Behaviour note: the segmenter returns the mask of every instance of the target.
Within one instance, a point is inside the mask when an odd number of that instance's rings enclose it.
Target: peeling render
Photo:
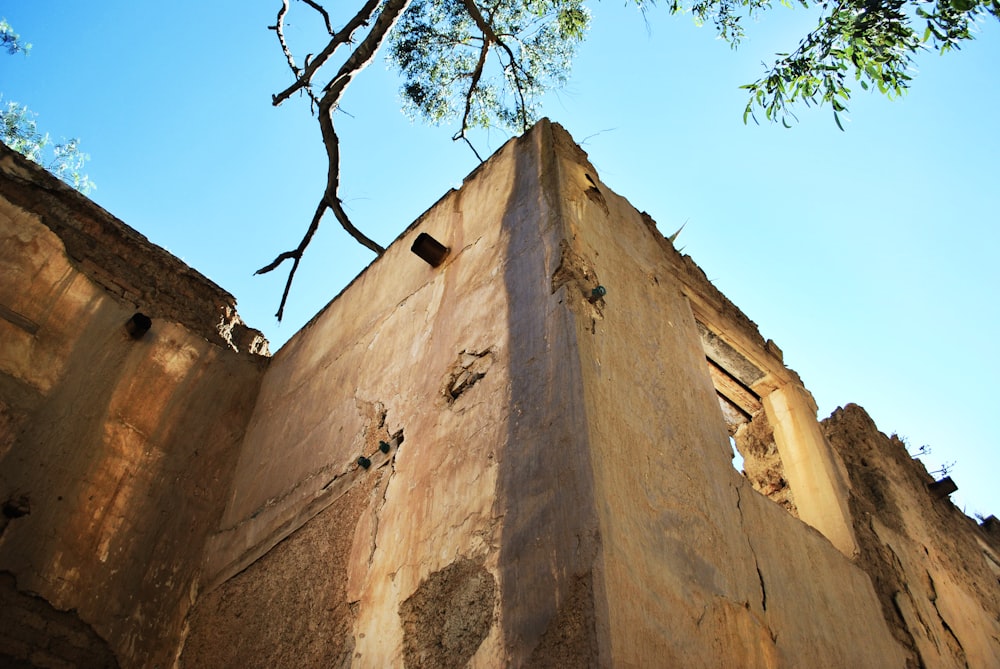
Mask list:
[[[232,297],[51,177],[0,149],[0,596],[0,665],[149,667],[467,667],[546,666],[921,667],[1000,667],[1000,527],[994,517],[978,525],[960,513],[898,441],[881,434],[861,408],[848,404],[820,424],[809,392],[773,343],[656,229],[656,224],[603,184],[586,155],[560,127],[545,121],[503,148],[401,234],[395,243],[273,357],[238,317]],[[732,470],[730,437],[744,457],[743,472]]]

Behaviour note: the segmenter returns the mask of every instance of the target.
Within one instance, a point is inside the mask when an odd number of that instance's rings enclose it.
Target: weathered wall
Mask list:
[[[587,160],[560,128],[543,124],[502,150],[413,225],[389,250],[276,355],[262,387],[225,515],[205,554],[208,595],[197,604],[182,665],[201,666],[211,646],[215,662],[273,666],[283,647],[303,648],[300,663],[347,657],[356,666],[903,666],[915,657],[885,615],[878,588],[854,559],[852,534],[838,546],[757,492],[731,468],[727,431],[703,348],[704,331],[690,305],[738,329],[738,343],[768,367],[752,390],[773,391],[789,386],[810,404],[795,375],[780,365],[780,351],[675,252],[644,216],[602,185]],[[319,602],[343,590],[344,601],[323,615],[312,599],[287,597],[290,570],[311,556],[337,576],[313,581],[312,569],[302,570]],[[248,653],[204,640],[242,628],[235,611],[254,611],[249,627],[274,650]],[[429,233],[453,249],[443,265],[434,270],[408,251],[420,231]],[[821,436],[813,411],[782,427],[786,441],[805,431]],[[847,480],[803,492],[823,528],[822,498]],[[301,642],[304,627],[326,630],[326,648]],[[847,469],[831,450],[823,450],[834,479]],[[831,518],[841,518],[849,502],[841,500]],[[800,481],[823,478],[806,467]],[[370,470],[356,464],[361,454],[372,459]],[[378,441],[392,442],[389,454],[377,450]],[[284,614],[265,628],[274,609]]]
[[[266,364],[259,338],[236,318],[232,298],[88,202],[10,156],[0,156],[0,342],[0,589],[12,631],[0,630],[0,661],[90,666],[407,667],[583,666],[902,667],[994,666],[1000,663],[1000,542],[995,520],[981,528],[929,492],[927,474],[853,406],[818,425],[811,397],[773,344],[656,231],[653,222],[603,185],[584,154],[561,128],[545,122],[507,145],[434,206]],[[443,263],[434,268],[409,250],[422,233],[451,247]],[[750,473],[763,494],[731,467],[730,433],[742,449],[760,451]],[[138,309],[153,316],[153,330],[132,339],[122,325]]]
[[[353,611],[354,659],[363,666],[398,666],[406,646],[423,644],[419,637],[407,639],[400,608],[432,574],[454,565],[475,584],[488,583],[483,570],[495,578],[498,536],[495,502],[498,459],[503,456],[510,400],[507,294],[500,282],[498,260],[506,257],[505,231],[501,225],[515,177],[510,160],[494,160],[481,167],[460,191],[447,195],[273,358],[251,421],[226,512],[205,556],[209,586],[239,570],[310,517],[358,485],[373,489],[354,529],[345,591]],[[487,666],[503,655],[493,620],[499,615],[488,588],[477,588],[490,635],[474,661]],[[427,232],[452,248],[442,267],[434,269],[408,250],[419,232]],[[467,658],[480,646],[457,643],[454,657]],[[283,615],[310,616],[304,601]],[[368,471],[356,464],[362,454],[373,461]],[[379,440],[395,444],[387,455],[378,450]],[[183,666],[198,666],[185,652]]]
[[[118,276],[116,266],[173,267],[180,262],[153,246],[58,181],[5,150],[0,159],[0,443],[0,498],[5,504],[0,536],[0,572],[10,585],[12,602],[40,602],[31,614],[4,621],[9,636],[0,637],[0,663],[19,661],[45,666],[70,666],[82,663],[71,645],[44,642],[32,625],[51,611],[42,629],[65,629],[56,614],[72,610],[82,630],[104,641],[123,666],[170,666],[196,582],[203,542],[221,512],[240,441],[263,368],[261,357],[236,353],[216,330],[232,298],[190,270],[157,279],[159,287],[147,285],[136,275],[125,293],[100,277]],[[153,317],[152,330],[135,340],[124,326],[138,309]],[[74,238],[80,250],[76,259],[68,254],[63,235]],[[199,306],[210,312],[193,318]]]
[[[585,281],[565,284],[558,294],[574,308],[600,531],[599,599],[605,603],[610,647],[602,650],[602,666],[808,666],[818,661],[827,666],[899,666],[903,656],[889,635],[867,577],[827,541],[757,493],[732,469],[728,437],[707,365],[694,315],[671,268],[681,263],[678,253],[624,200],[609,191],[565,133],[556,131],[553,138],[559,179],[552,189],[562,194],[567,252],[584,270]],[[606,288],[607,295],[594,305],[586,297],[598,282]]]
[[[370,485],[356,485],[302,527],[241,573],[201,598],[190,622],[191,632],[184,645],[184,665],[194,667],[338,667],[349,665],[354,647],[354,614],[347,598],[348,567],[356,524],[369,503]],[[383,469],[371,481],[377,487],[384,473]]]
[[[910,458],[902,441],[884,436],[861,407],[850,405],[838,410],[823,422],[825,431],[847,465],[851,480],[851,508],[862,551],[857,563],[869,573],[881,600],[883,610],[897,638],[909,648],[911,656],[924,667],[1000,667],[1000,550],[989,545],[980,527],[945,498],[937,499],[928,488],[933,481],[919,461]]]

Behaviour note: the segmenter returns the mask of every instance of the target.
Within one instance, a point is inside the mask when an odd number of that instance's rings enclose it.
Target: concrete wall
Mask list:
[[[168,275],[174,260],[86,201],[47,182],[39,192],[27,167],[9,157],[0,218],[0,335],[0,492],[6,496],[0,554],[0,596],[11,602],[17,635],[0,636],[0,655],[41,666],[76,656],[95,666],[269,667],[724,666],[989,667],[1000,663],[1000,541],[929,491],[927,474],[852,406],[819,424],[810,396],[770,341],[657,232],[653,222],[603,185],[586,156],[560,127],[544,122],[504,147],[418,220],[373,264],[266,363],[259,338],[237,319],[231,297],[188,269],[174,285],[128,273],[109,254]],[[751,480],[732,468],[729,436],[763,453]],[[410,251],[422,234],[451,249],[436,268]],[[136,309],[153,314],[154,328],[141,339],[131,339],[122,326]]]

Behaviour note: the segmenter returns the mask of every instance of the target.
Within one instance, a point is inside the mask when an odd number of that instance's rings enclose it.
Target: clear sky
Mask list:
[[[565,90],[547,96],[543,113],[566,127],[586,149],[604,182],[654,218],[667,235],[688,222],[677,242],[784,353],[817,399],[821,418],[848,401],[863,405],[884,432],[905,435],[912,449],[929,444],[928,469],[955,462],[951,474],[961,489],[951,498],[968,513],[1000,514],[1000,450],[993,424],[1000,416],[991,391],[1000,372],[998,297],[1000,286],[997,162],[1000,151],[1000,25],[986,23],[978,40],[943,58],[929,52],[919,59],[913,90],[895,102],[857,89],[845,129],[839,132],[828,109],[802,111],[794,129],[741,123],[746,98],[738,86],[756,79],[774,52],[791,50],[815,19],[800,10],[777,9],[748,27],[749,40],[735,53],[706,29],[654,7],[645,19],[624,3],[592,3],[594,24]],[[33,48],[29,58],[0,55],[0,93],[37,111],[39,126],[56,137],[81,137],[97,189],[91,196],[105,208],[233,293],[247,323],[264,331],[275,351],[373,258],[328,217],[304,260],[281,325],[274,320],[285,272],[254,278],[252,272],[299,242],[326,179],[318,127],[301,99],[274,110],[269,98],[291,81],[270,26],[279,4],[276,0],[152,3],[117,0],[89,3],[48,0],[0,0],[0,12]],[[449,141],[456,128],[415,125],[399,112],[398,83],[380,59],[350,87],[337,122],[343,141],[342,197],[356,224],[384,245],[477,165],[469,149]],[[499,147],[508,136],[496,130],[475,136],[484,156]],[[293,41],[308,32],[296,21],[288,32]]]

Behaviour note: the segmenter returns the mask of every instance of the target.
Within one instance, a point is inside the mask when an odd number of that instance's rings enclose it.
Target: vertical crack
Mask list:
[[[949,635],[952,643],[950,645],[956,653],[956,659],[960,661],[962,665],[968,668],[968,662],[964,648],[954,632],[942,615],[938,607],[937,602],[938,597],[935,583],[929,571],[925,571],[929,592],[929,600],[932,605],[940,623],[945,632]]]
[[[740,513],[741,527],[749,548],[754,560],[754,565],[758,578],[761,595],[761,607],[763,611],[767,611],[767,595],[764,580],[756,553],[754,549],[748,533],[745,530],[743,519],[743,514],[741,506],[741,495],[739,486],[734,486],[737,499],[737,509]]]
[[[379,516],[387,501],[387,494],[389,486],[396,473],[395,466],[395,460],[399,445],[403,442],[403,431],[401,430],[392,436],[391,445],[396,449],[388,459],[387,463],[389,467],[389,471],[388,475],[382,474],[379,481],[376,491],[381,487],[381,494],[373,513],[373,519],[370,540],[370,549],[368,559],[368,565],[371,566],[377,547],[377,538],[379,526]]]

